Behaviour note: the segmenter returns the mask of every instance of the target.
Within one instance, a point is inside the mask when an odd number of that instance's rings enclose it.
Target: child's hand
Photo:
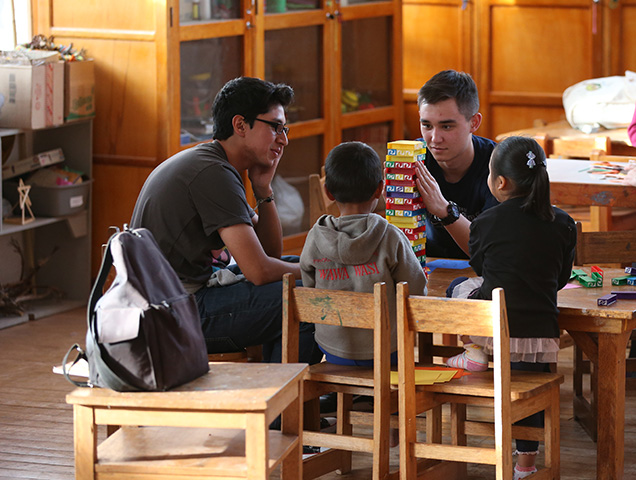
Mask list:
[[[636,161],[630,160],[626,166],[624,170],[626,174],[625,178],[623,179],[623,183],[627,185],[636,186]]]

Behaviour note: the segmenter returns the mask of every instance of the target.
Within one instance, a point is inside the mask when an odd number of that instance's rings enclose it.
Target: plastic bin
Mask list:
[[[92,180],[85,180],[81,183],[76,185],[54,186],[47,187],[32,185],[28,196],[31,200],[31,208],[35,216],[53,217],[71,215],[84,210],[88,207],[90,190]],[[3,195],[14,205],[19,201],[18,186],[17,182],[7,181],[3,186]],[[19,207],[15,207],[14,214],[19,211]]]

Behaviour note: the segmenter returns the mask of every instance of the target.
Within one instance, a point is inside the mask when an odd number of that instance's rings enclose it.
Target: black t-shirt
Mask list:
[[[460,213],[471,221],[486,209],[498,204],[497,200],[492,196],[487,184],[490,156],[496,145],[494,141],[481,137],[473,135],[474,159],[469,169],[461,180],[456,183],[450,183],[445,180],[442,169],[429,151],[426,152],[425,163],[426,167],[439,184],[441,192],[446,199],[454,202],[458,205]],[[426,256],[431,257],[458,258],[464,259],[469,258],[440,223],[434,222],[430,215],[427,215],[426,222]]]

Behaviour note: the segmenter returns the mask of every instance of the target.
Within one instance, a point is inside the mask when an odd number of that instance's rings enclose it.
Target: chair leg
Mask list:
[[[350,414],[353,404],[353,396],[350,394],[344,394],[338,391],[337,396],[337,433],[343,435],[352,435],[353,431],[353,426],[351,422]],[[352,451],[342,451],[339,464],[338,472],[342,474],[349,473],[352,469]]]
[[[467,436],[465,432],[466,414],[466,404],[456,404],[454,403],[450,405],[451,411],[451,444],[456,445],[463,446],[467,445]],[[467,478],[467,463],[458,463],[457,467],[456,478]]]
[[[439,405],[426,412],[426,443],[442,443],[442,407],[443,406]]]
[[[551,479],[556,480],[560,479],[560,392],[559,388],[553,388],[550,397],[550,407],[545,410],[544,421],[544,444],[545,466],[551,470]]]

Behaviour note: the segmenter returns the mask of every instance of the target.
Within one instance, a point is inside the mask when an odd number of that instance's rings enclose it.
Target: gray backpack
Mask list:
[[[123,232],[117,232],[109,239],[99,274],[90,296],[88,308],[88,326],[85,352],[75,343],[66,355],[63,364],[65,378],[75,385],[105,387],[118,391],[164,391],[192,380],[208,372],[207,349],[194,296],[186,292],[178,277],[160,250],[151,232],[145,228],[129,229],[125,224]],[[74,350],[79,352],[73,364],[83,357],[89,362],[89,382],[78,382],[70,378],[66,367],[69,356]],[[116,277],[107,291],[102,292],[112,266],[116,267]]]

